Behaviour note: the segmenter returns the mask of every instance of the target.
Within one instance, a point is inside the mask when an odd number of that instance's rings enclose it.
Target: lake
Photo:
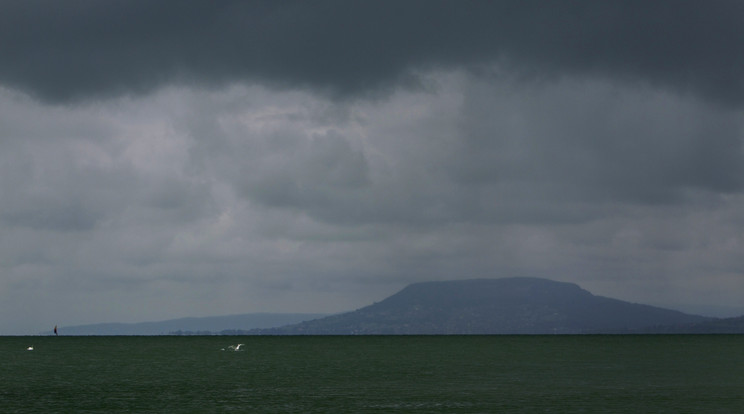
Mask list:
[[[246,336],[48,337],[44,336],[0,337],[0,405],[4,413],[74,412],[79,413],[110,412],[195,413],[260,412],[277,413],[386,413],[391,412],[462,413],[744,413],[744,335],[557,335],[553,336]],[[227,346],[245,343],[237,353]]]

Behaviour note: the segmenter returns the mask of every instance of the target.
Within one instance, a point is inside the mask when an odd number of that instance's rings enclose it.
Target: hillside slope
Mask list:
[[[250,333],[263,334],[324,334],[337,335],[360,334],[518,334],[631,333],[658,326],[683,326],[705,321],[709,318],[651,306],[631,303],[594,295],[574,284],[535,278],[503,278],[419,283],[411,285],[382,301],[355,311],[274,329],[256,330]]]
[[[221,331],[236,331],[276,327],[327,316],[323,314],[273,313],[252,313],[247,314],[205,317],[192,317],[153,322],[127,323],[106,323],[71,326],[60,326],[59,335],[161,335],[189,333],[208,334],[224,333]],[[45,335],[52,335],[51,331],[41,333]]]

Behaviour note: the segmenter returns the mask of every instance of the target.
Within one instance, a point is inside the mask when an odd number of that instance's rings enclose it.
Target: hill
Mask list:
[[[420,283],[410,285],[399,292],[378,303],[350,312],[278,328],[253,330],[252,334],[314,334],[339,335],[362,334],[517,334],[646,333],[653,327],[688,326],[714,319],[666,309],[623,301],[594,295],[574,284],[535,278],[504,278]]]
[[[60,335],[159,335],[200,334],[204,335],[215,334],[231,334],[237,331],[276,327],[327,316],[323,314],[285,313],[252,313],[246,314],[223,316],[182,318],[155,322],[127,323],[107,323],[71,326],[60,326],[59,331]],[[49,331],[41,334],[49,335],[53,333]]]
[[[744,316],[739,317],[718,319],[701,322],[686,326],[668,328],[667,333],[674,333],[697,334],[744,334]]]

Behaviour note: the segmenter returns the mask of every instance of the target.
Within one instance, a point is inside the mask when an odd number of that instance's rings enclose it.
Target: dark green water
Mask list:
[[[0,411],[5,412],[152,412],[156,413],[195,412],[385,413],[389,412],[470,413],[744,413],[744,336],[651,335],[647,336],[442,336],[286,337],[0,337]],[[220,351],[229,344],[245,343],[245,352]]]

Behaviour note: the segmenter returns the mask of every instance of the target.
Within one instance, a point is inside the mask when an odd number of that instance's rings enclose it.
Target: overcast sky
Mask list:
[[[491,277],[534,276],[575,283],[596,294],[684,310],[717,309],[719,316],[744,314],[744,5],[737,1],[367,1],[238,1],[18,1],[1,2],[0,14],[0,334],[33,334],[59,326],[101,322],[131,322],[255,312],[338,312],[356,309],[381,300],[412,282]]]

